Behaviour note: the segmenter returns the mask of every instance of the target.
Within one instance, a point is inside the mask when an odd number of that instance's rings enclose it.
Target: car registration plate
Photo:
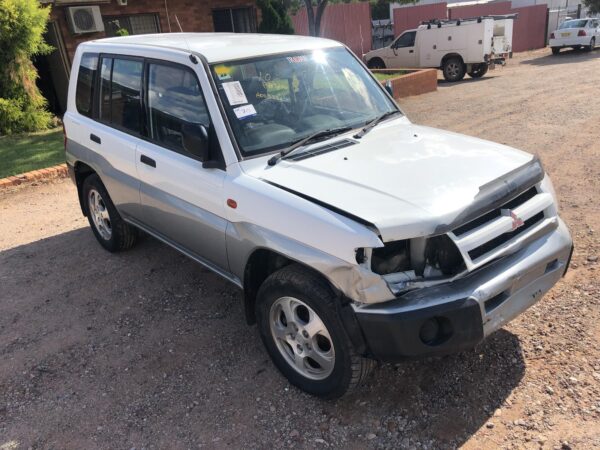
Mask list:
[[[561,37],[569,37],[570,35],[570,33],[568,32],[564,33],[561,33]]]

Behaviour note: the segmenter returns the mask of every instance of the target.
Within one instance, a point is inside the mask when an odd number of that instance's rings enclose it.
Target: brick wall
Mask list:
[[[176,15],[184,32],[214,32],[213,25],[212,10],[223,8],[253,7],[257,16],[257,24],[259,19],[255,0],[167,0],[169,20],[166,13],[164,0],[129,0],[127,7],[117,5],[116,0],[111,0],[111,3],[99,3],[102,16],[114,16],[147,13],[153,13],[158,14],[161,32],[169,32],[169,21],[171,26],[171,31],[175,32],[179,31],[175,17]],[[76,47],[80,42],[105,37],[105,33],[91,33],[79,35],[72,34],[67,22],[66,10],[67,6],[53,6],[51,19],[57,23],[65,45],[68,56],[71,63]]]

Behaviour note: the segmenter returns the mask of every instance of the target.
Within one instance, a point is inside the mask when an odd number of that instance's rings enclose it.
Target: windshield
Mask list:
[[[559,27],[559,29],[574,28],[583,28],[587,25],[587,20],[569,20],[571,21],[566,21],[562,23]]]
[[[397,110],[396,106],[356,59],[344,47],[290,55],[275,55],[211,65],[213,76],[237,141],[243,156],[252,156],[282,149],[316,132],[343,127],[361,127],[383,113]]]

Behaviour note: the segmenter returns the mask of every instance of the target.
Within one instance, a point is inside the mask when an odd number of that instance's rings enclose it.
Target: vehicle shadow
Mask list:
[[[244,447],[316,446],[321,440],[343,448],[354,442],[358,449],[375,443],[364,436],[374,432],[382,445],[397,447],[419,446],[417,442],[433,442],[433,447],[458,447],[489,420],[523,378],[525,367],[518,337],[506,331],[498,332],[477,349],[451,356],[380,366],[361,389],[336,401],[325,401],[307,395],[290,386],[270,362],[255,328],[246,326],[239,289],[152,238],[145,237],[129,252],[111,254],[102,249],[86,227],[0,252],[0,398],[6,398],[6,407],[0,411],[4,434],[24,446],[45,447],[59,443],[59,447],[111,448],[118,437],[123,446],[141,446],[152,442],[157,448],[190,447],[198,445]]]
[[[496,76],[487,74],[480,78],[471,78],[467,75],[463,80],[456,82],[449,82],[442,78],[438,78],[438,88],[445,88],[459,86],[464,84],[479,83],[491,80],[498,77]]]
[[[520,61],[520,64],[539,66],[570,64],[583,62],[600,57],[600,47],[597,47],[594,51],[588,52],[581,50],[566,49],[560,51],[559,55],[553,55],[548,47],[548,55],[541,57],[536,57],[532,59]]]
[[[420,446],[414,442],[413,436],[417,436],[421,443],[433,442],[435,448],[454,448],[462,446],[471,436],[487,423],[494,420],[494,413],[505,405],[506,400],[525,375],[525,365],[518,337],[505,330],[499,330],[476,349],[445,357],[413,361],[392,365],[383,365],[369,381],[367,388],[337,402],[336,414],[353,415],[356,420],[364,411],[357,411],[353,406],[357,398],[376,399],[368,404],[382,416],[382,433],[389,433],[404,441],[401,447]]]

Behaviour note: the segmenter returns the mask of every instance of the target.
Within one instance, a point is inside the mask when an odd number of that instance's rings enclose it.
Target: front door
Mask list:
[[[387,68],[409,68],[417,66],[417,58],[415,50],[415,45],[416,31],[406,31],[395,40],[390,47],[391,52],[387,52],[388,61],[384,61]]]
[[[136,161],[141,183],[140,191],[142,208],[141,221],[155,233],[194,257],[215,268],[227,271],[228,267],[225,244],[225,231],[227,223],[224,212],[223,185],[226,171],[214,168],[202,168],[202,162],[184,150],[182,138],[182,127],[203,125],[210,130],[211,122],[200,85],[194,71],[187,66],[167,63],[149,61],[146,66],[145,100],[147,113],[148,141],[138,143]]]

